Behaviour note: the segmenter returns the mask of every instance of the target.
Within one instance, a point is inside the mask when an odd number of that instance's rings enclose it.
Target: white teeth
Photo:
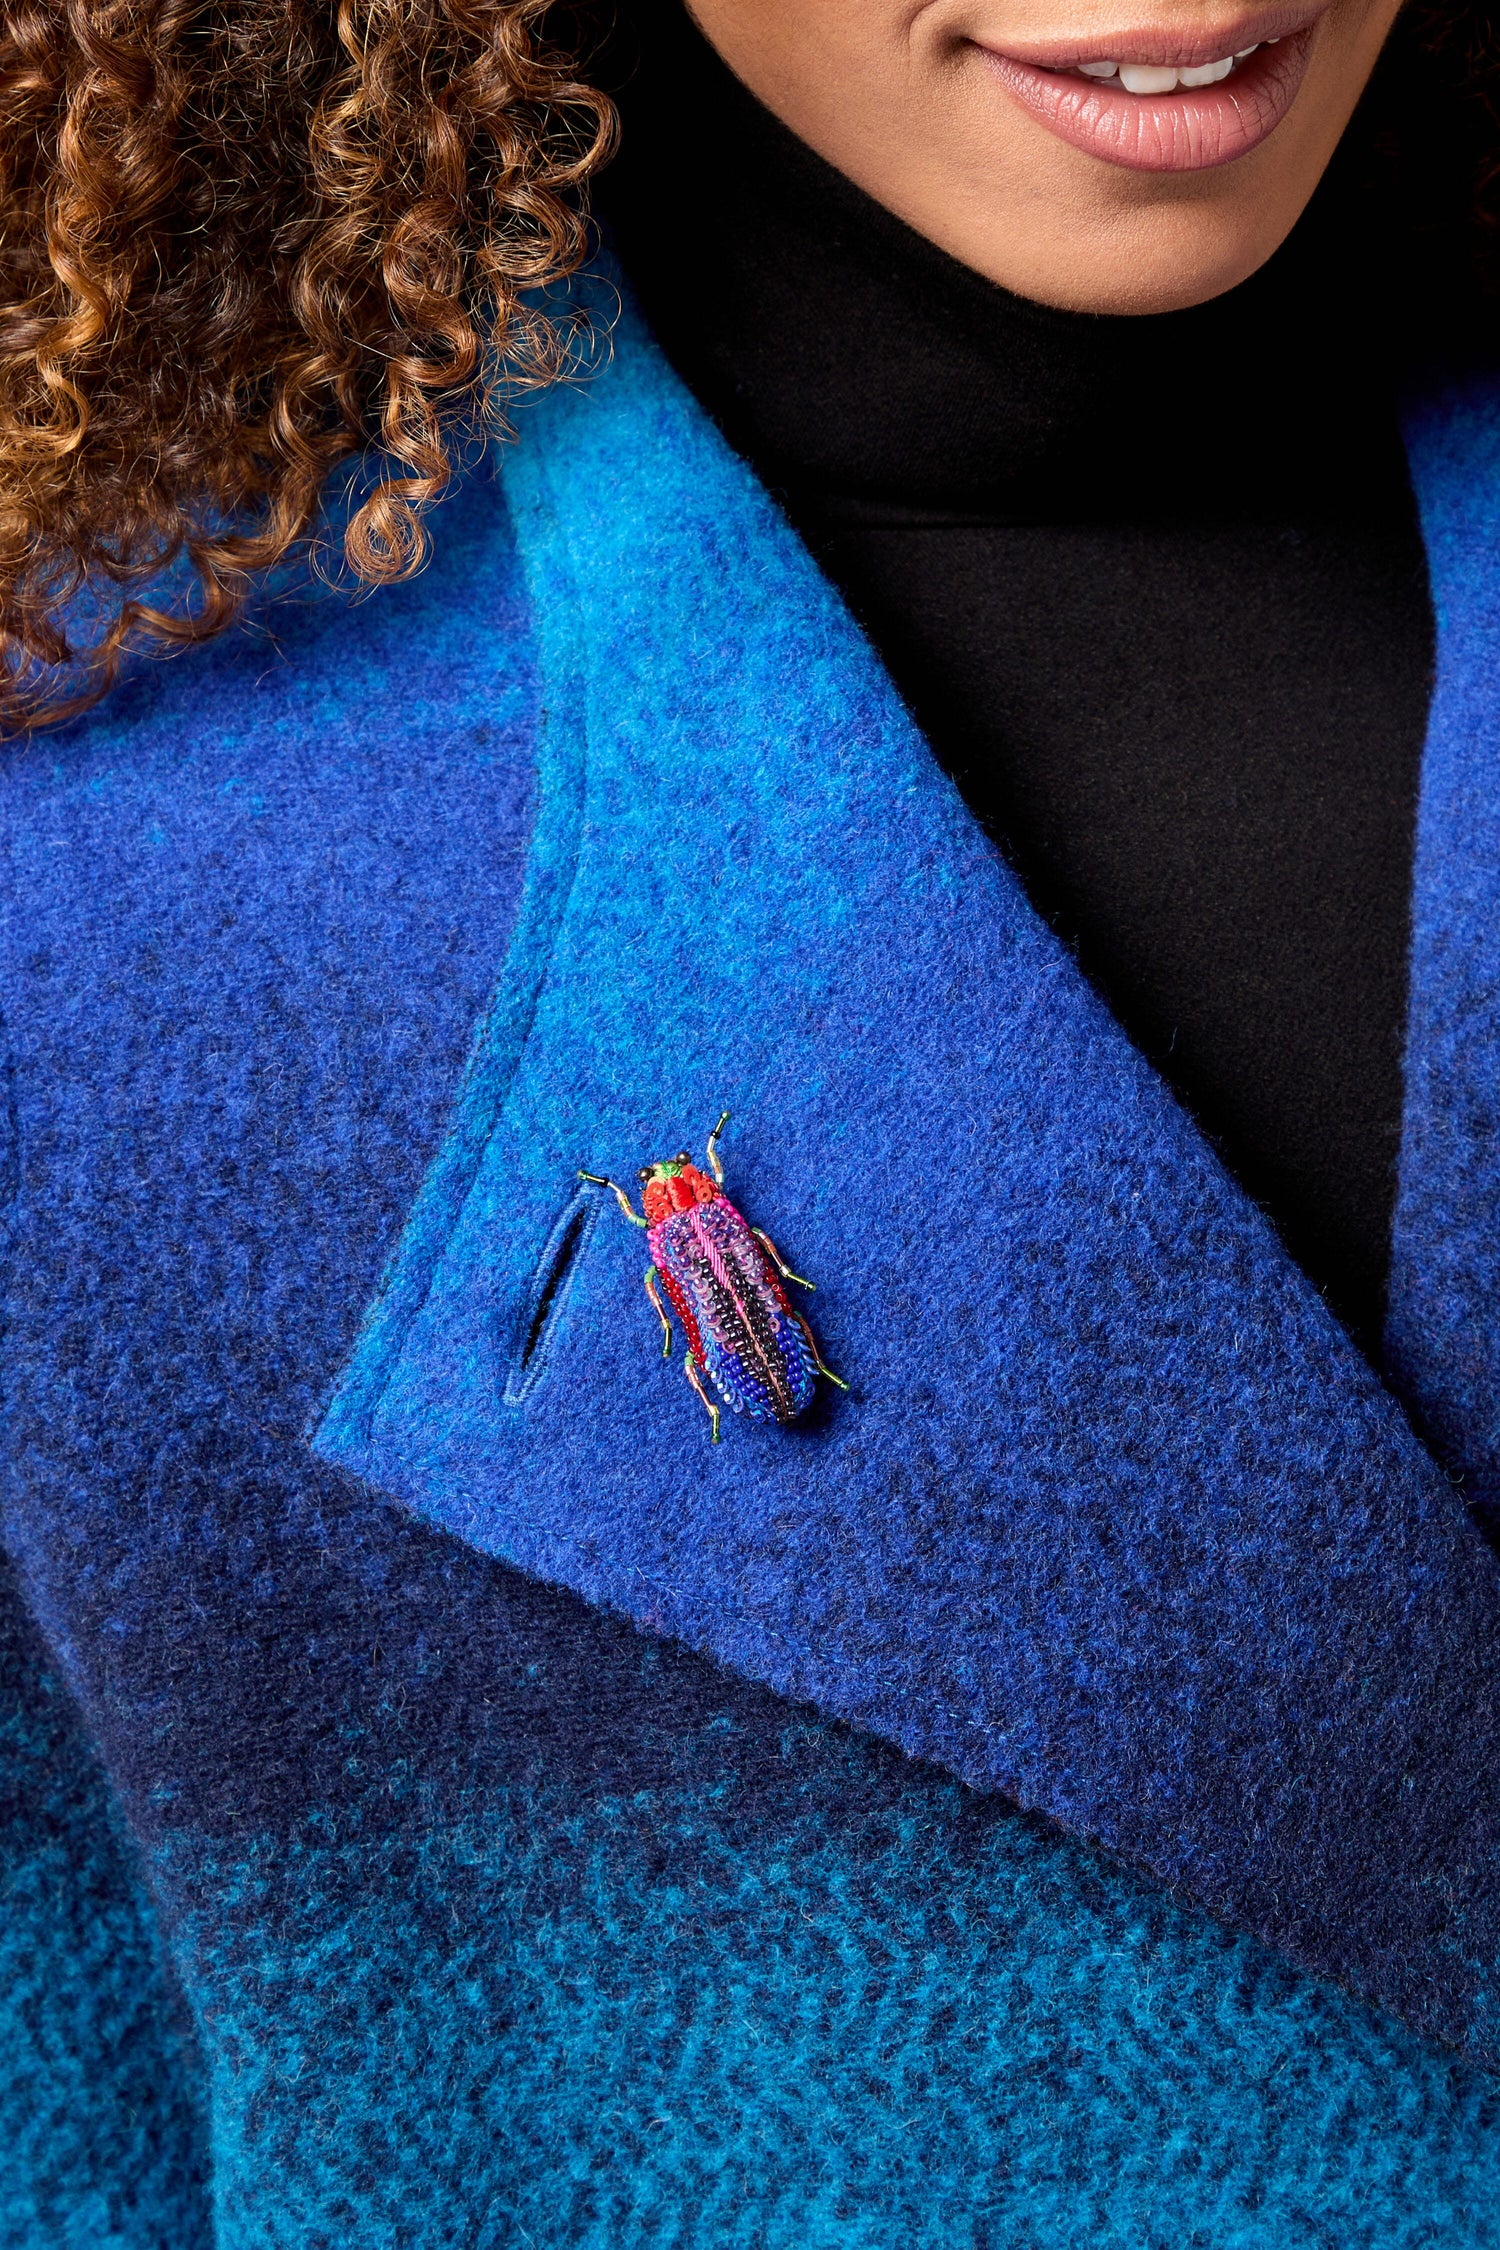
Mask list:
[[[1179,72],[1174,68],[1143,64],[1121,63],[1119,70],[1120,84],[1126,92],[1138,95],[1154,95],[1170,92],[1178,86]]]
[[[1235,68],[1258,49],[1253,46],[1207,64],[1179,69],[1168,66],[1102,60],[1076,65],[1079,74],[1100,81],[1117,77],[1122,90],[1134,95],[1158,95],[1174,91],[1180,86],[1191,89],[1213,85],[1228,77]]]
[[[1202,87],[1217,83],[1229,75],[1233,68],[1236,58],[1231,57],[1196,68],[1185,68],[1179,72],[1179,83],[1188,88]]]

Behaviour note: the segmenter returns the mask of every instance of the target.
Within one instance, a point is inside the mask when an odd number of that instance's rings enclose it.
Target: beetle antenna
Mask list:
[[[709,1163],[716,1182],[722,1186],[725,1174],[717,1152],[717,1143],[730,1118],[730,1112],[726,1111],[721,1115],[706,1144],[706,1151]]]
[[[633,1225],[644,1228],[650,1223],[634,1211],[626,1193],[620,1185],[606,1176],[592,1174],[580,1169],[578,1178],[606,1187],[614,1193],[624,1215]]]

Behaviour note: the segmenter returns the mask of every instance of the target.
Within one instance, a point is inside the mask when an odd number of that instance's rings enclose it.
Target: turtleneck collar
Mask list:
[[[1349,512],[1368,483],[1371,445],[1391,443],[1390,381],[1411,332],[1394,269],[1370,126],[1352,131],[1301,224],[1280,251],[1248,282],[1200,308],[1145,318],[1067,313],[1016,297],[963,266],[907,227],[808,149],[740,85],[673,0],[633,12],[634,59],[622,72],[623,155],[602,184],[601,211],[667,355],[766,481],[811,505],[1016,522],[1149,517],[1234,519]]]

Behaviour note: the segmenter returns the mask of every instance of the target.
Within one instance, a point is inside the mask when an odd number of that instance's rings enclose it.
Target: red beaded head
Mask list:
[[[655,1224],[679,1211],[713,1200],[720,1193],[713,1181],[691,1162],[685,1152],[674,1158],[642,1168],[639,1176],[643,1182],[642,1201],[648,1224]]]

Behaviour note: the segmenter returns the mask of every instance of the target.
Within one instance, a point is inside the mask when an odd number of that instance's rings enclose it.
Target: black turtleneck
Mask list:
[[[1146,319],[1065,314],[1013,297],[942,254],[825,165],[743,90],[675,9],[642,6],[641,51],[621,90],[624,153],[604,184],[601,212],[649,319],[682,376],[771,488],[869,632],[941,761],[1128,1032],[1164,1074],[1366,1349],[1378,1347],[1397,1149],[1414,806],[1434,654],[1425,565],[1396,417],[1400,330],[1372,190],[1354,153],[1341,158],[1290,241],[1251,281],[1204,307]]]

